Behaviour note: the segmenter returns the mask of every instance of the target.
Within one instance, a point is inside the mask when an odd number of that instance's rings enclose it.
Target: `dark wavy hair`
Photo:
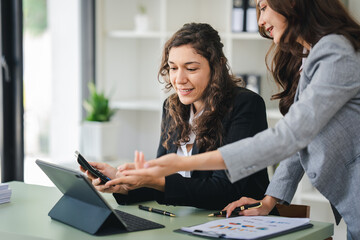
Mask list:
[[[205,89],[202,98],[204,105],[203,113],[198,118],[194,119],[192,129],[189,123],[190,111],[190,105],[185,105],[180,102],[177,93],[172,94],[168,99],[165,106],[168,110],[170,116],[168,118],[169,125],[163,133],[162,139],[164,139],[163,146],[168,149],[173,135],[177,137],[173,143],[180,147],[181,142],[188,142],[191,130],[196,134],[196,145],[206,151],[216,149],[221,145],[223,140],[222,131],[223,127],[221,122],[226,113],[230,111],[231,101],[233,100],[234,90],[241,79],[234,77],[230,72],[227,59],[223,52],[223,45],[217,31],[212,28],[209,24],[201,23],[188,23],[176,32],[165,44],[158,76],[159,81],[165,84],[165,89],[170,90],[172,87],[169,77],[169,72],[170,68],[168,62],[169,53],[171,48],[186,45],[190,45],[194,50],[208,61],[211,73],[208,85]]]
[[[360,49],[360,25],[353,19],[339,0],[267,0],[268,6],[272,9],[285,17],[288,23],[286,28],[280,40],[279,44],[272,44],[266,56],[266,64],[274,79],[277,84],[283,91],[272,96],[272,99],[280,99],[279,108],[284,116],[288,111],[293,102],[298,83],[300,76],[299,68],[301,67],[302,58],[308,56],[308,52],[303,52],[304,47],[296,41],[300,37],[306,42],[313,46],[324,36],[331,34],[337,34],[345,36],[351,43],[356,52]],[[259,27],[259,31],[262,36],[266,38],[272,39],[263,27]],[[257,6],[257,15],[259,20],[260,13],[259,6]]]

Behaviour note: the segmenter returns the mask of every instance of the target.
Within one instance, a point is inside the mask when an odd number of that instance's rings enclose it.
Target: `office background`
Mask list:
[[[229,0],[101,0],[97,1],[81,0],[20,0],[11,1],[1,0],[2,46],[2,57],[9,49],[3,46],[10,41],[3,38],[10,35],[14,38],[22,34],[22,48],[13,51],[14,56],[23,51],[23,61],[22,72],[15,74],[18,67],[13,66],[14,74],[9,75],[14,78],[15,85],[8,90],[7,71],[3,63],[2,74],[3,79],[0,88],[3,97],[0,101],[2,111],[1,124],[7,123],[8,111],[11,107],[16,110],[9,115],[18,116],[9,129],[2,126],[0,134],[7,136],[1,140],[2,163],[6,157],[17,159],[13,163],[0,164],[4,173],[7,165],[20,171],[6,170],[6,174],[18,180],[23,180],[28,183],[52,185],[33,162],[37,158],[75,167],[73,153],[81,144],[81,126],[84,116],[82,102],[87,96],[87,82],[96,81],[97,86],[111,95],[111,105],[119,110],[114,119],[118,124],[118,133],[119,139],[116,160],[109,162],[115,165],[122,161],[131,160],[134,149],[143,150],[147,159],[155,157],[159,137],[160,127],[161,102],[166,96],[157,80],[157,71],[163,44],[170,35],[185,23],[193,21],[211,23],[220,33],[234,74],[254,74],[261,77],[259,90],[266,102],[270,126],[280,117],[276,109],[277,103],[269,100],[276,89],[266,73],[264,57],[270,43],[254,33],[234,33],[232,29],[233,1]],[[313,189],[306,179],[303,179],[294,202],[311,205],[311,218],[315,220],[333,222],[330,208],[325,199]],[[147,29],[136,29],[134,16],[143,10],[139,6],[145,7],[149,22]],[[356,0],[346,0],[346,5],[355,18],[360,22],[360,2]],[[19,22],[12,22],[22,28],[9,29],[6,17],[17,19],[24,22],[23,29]],[[335,239],[340,239],[345,233],[344,226],[335,229]],[[15,60],[7,62],[11,72],[12,63],[16,64]],[[7,8],[13,9],[11,17]],[[19,140],[23,132],[23,141]],[[12,152],[5,154],[10,148]],[[21,109],[23,103],[23,116]]]

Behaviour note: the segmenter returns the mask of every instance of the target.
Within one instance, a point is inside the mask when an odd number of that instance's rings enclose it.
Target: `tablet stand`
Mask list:
[[[91,234],[99,233],[100,229],[105,231],[107,227],[108,228],[112,228],[115,224],[116,229],[122,229],[122,231],[126,231],[124,226],[121,222],[114,214],[111,210],[97,206],[84,202],[66,195],[63,195],[62,197],[55,205],[48,214],[51,218],[59,221],[74,227]]]

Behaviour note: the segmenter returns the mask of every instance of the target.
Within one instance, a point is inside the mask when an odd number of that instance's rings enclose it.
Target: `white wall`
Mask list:
[[[349,6],[348,5],[351,14],[356,18],[359,23],[360,21],[360,1],[358,0],[349,0],[348,4]]]
[[[73,161],[74,152],[79,146],[79,123],[81,118],[80,87],[80,35],[81,31],[79,26],[80,18],[79,0],[52,0],[48,2],[48,19],[51,33],[52,41],[51,49],[52,53],[52,105],[50,135],[50,158],[55,161]]]

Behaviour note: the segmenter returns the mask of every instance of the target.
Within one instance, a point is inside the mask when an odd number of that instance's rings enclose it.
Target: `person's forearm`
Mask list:
[[[152,188],[159,191],[164,192],[165,190],[165,177],[161,177],[159,178],[154,178],[148,182],[148,183],[143,186],[145,187]]]
[[[185,162],[184,167],[183,165],[185,171],[198,170],[219,170],[226,169],[226,166],[222,157],[220,151],[216,150],[208,152],[205,153],[199,154],[197,154],[189,157],[185,157]]]
[[[262,201],[263,205],[269,206],[268,207],[270,210],[270,212],[272,208],[274,208],[278,201],[278,199],[269,195],[266,195],[263,199]]]

